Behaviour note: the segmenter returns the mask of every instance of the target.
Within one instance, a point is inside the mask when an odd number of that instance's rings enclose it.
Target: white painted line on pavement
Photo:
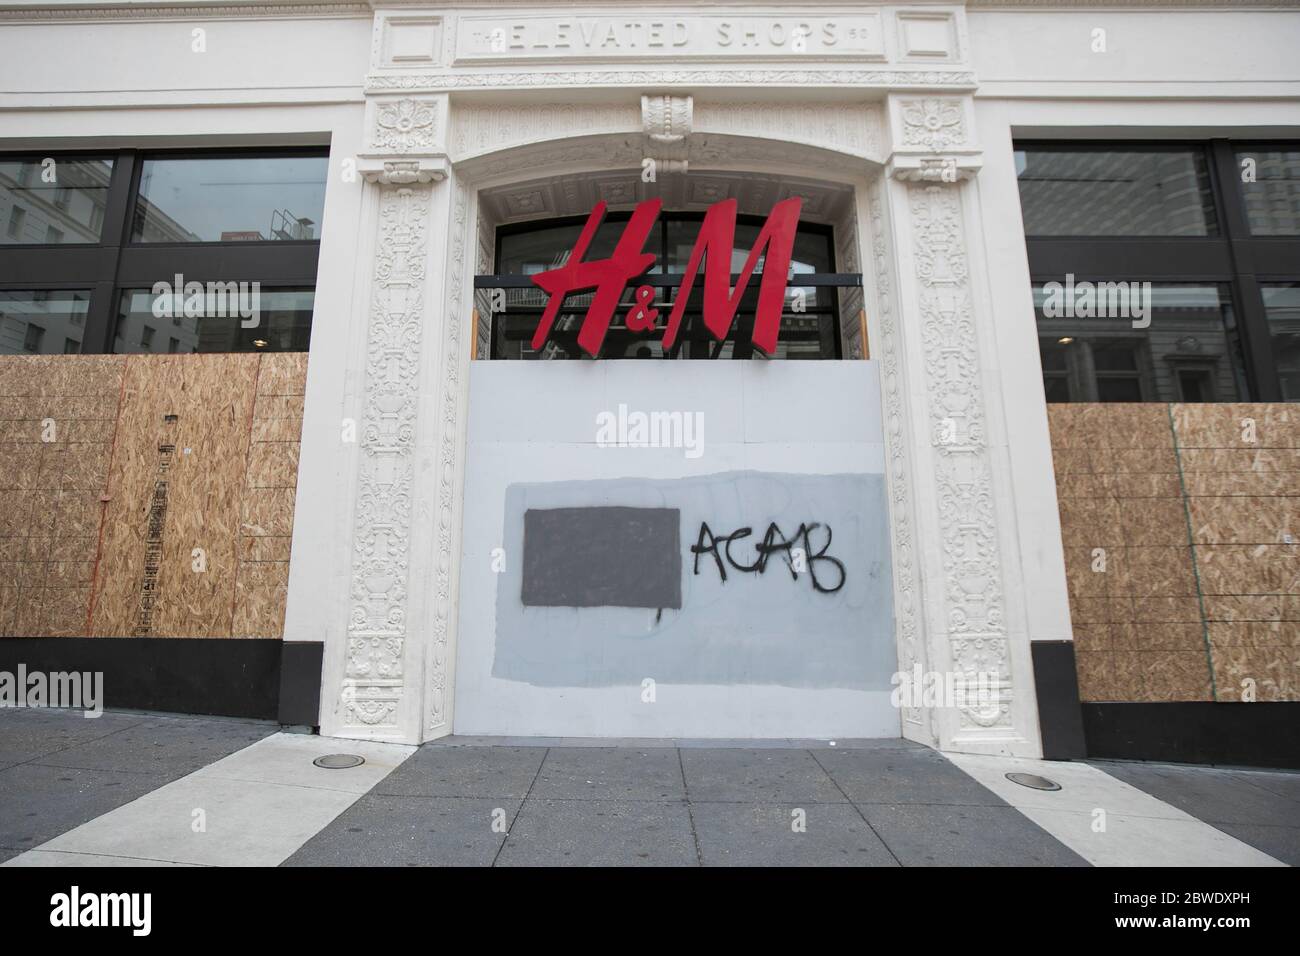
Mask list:
[[[55,865],[211,865],[275,866],[282,862],[403,762],[417,748],[410,746],[281,733],[275,734],[71,830],[6,862],[6,866]],[[362,755],[366,763],[348,770],[325,770],[311,764],[316,757],[339,752]]]
[[[954,753],[944,753],[946,758],[1095,866],[1285,866],[1280,861],[1173,806],[1122,781],[1089,764]],[[1061,783],[1061,791],[1042,791],[1024,787],[1005,779],[1006,772],[1034,773]]]

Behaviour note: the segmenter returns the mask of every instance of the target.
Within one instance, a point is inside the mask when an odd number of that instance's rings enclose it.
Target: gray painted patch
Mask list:
[[[680,511],[672,508],[592,507],[529,509],[524,514],[522,605],[529,607],[574,607],[681,608]]]
[[[639,684],[648,677],[660,684],[762,685],[888,691],[897,663],[892,631],[892,600],[884,477],[877,474],[815,475],[738,471],[674,479],[623,479],[513,484],[506,491],[504,552],[523,555],[526,515],[535,510],[657,509],[680,512],[677,572],[680,599],[676,606],[528,606],[521,598],[529,560],[508,564],[496,581],[496,628],[492,676],[543,687],[606,687]],[[772,554],[762,573],[737,569],[758,564],[757,546],[771,522],[789,539],[801,525],[820,525],[810,544],[816,554],[833,531],[826,553],[844,565],[843,585],[831,594],[816,590],[810,573],[794,573],[784,552]],[[711,554],[696,563],[689,551],[705,522],[716,537],[751,528],[753,532],[734,541],[724,581]],[[646,555],[621,569],[657,578],[659,559]],[[834,568],[823,561],[818,570],[824,585],[839,583]]]

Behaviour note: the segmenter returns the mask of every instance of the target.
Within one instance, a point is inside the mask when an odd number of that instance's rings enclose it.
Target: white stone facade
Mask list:
[[[1040,755],[1030,641],[1071,638],[1049,439],[1012,148],[1012,136],[1165,139],[1214,136],[1295,137],[1300,130],[1300,13],[1292,3],[1050,2],[677,4],[403,3],[100,3],[0,0],[0,57],[7,79],[0,97],[0,148],[329,144],[330,162],[308,380],[285,640],[325,642],[320,721],[323,734],[415,743],[451,732],[473,298],[473,275],[488,270],[497,222],[572,213],[593,197],[628,203],[628,174],[649,157],[662,164],[684,208],[701,208],[743,178],[798,177],[852,198],[834,214],[841,271],[862,271],[871,356],[880,362],[894,548],[895,621],[900,670],[996,671],[1002,705],[993,713],[914,709],[900,714],[903,735],[944,750]],[[357,423],[357,443],[339,440],[347,420]]]

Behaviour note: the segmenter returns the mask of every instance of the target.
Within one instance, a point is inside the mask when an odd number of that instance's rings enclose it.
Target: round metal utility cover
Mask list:
[[[1040,775],[1016,772],[1005,774],[1006,779],[1023,786],[1044,791],[1058,791],[1062,789],[1059,784]]]
[[[327,769],[349,769],[359,766],[364,763],[364,758],[358,755],[348,754],[331,754],[316,758],[313,762],[315,766]]]

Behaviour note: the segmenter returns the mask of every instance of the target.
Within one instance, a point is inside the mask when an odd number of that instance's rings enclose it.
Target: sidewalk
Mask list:
[[[58,711],[0,710],[0,860],[9,865],[642,865],[1059,866],[1148,864],[1272,865],[1300,863],[1300,775],[1131,764],[1064,764],[959,755],[949,758],[908,741],[636,741],[449,738],[417,748],[280,733],[275,725],[230,720],[109,713],[95,720]],[[1059,793],[1028,790],[1004,779],[1013,768],[1046,774],[1064,785]],[[367,762],[352,770],[327,770],[312,766],[314,757],[337,752],[361,754]],[[1097,810],[1104,810],[1104,829],[1096,830]]]

